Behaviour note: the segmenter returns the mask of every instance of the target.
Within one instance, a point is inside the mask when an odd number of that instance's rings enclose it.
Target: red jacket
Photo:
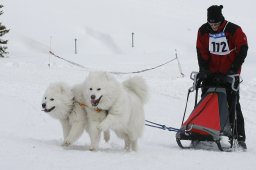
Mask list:
[[[243,63],[245,58],[247,54],[248,48],[247,39],[245,34],[239,26],[232,23],[225,20],[221,24],[216,32],[213,31],[208,23],[203,24],[199,29],[198,31],[197,42],[196,46],[197,50],[198,61],[200,70],[206,70],[210,72],[211,73],[220,73],[225,74],[232,69],[236,73],[240,73],[242,63]],[[222,32],[225,27],[224,35],[225,34],[227,40],[228,46],[231,51],[229,54],[222,55],[218,55],[210,53],[209,48],[209,34],[214,34]]]

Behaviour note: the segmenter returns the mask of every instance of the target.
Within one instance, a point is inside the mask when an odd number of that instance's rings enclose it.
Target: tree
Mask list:
[[[9,32],[9,31],[0,21],[0,57],[5,57],[3,56],[9,52],[5,51],[7,50],[7,45],[6,47],[8,40],[3,40],[1,37],[5,35],[5,34]],[[2,12],[1,8],[3,8],[3,5],[0,4],[0,16],[1,15],[3,14],[3,10]]]

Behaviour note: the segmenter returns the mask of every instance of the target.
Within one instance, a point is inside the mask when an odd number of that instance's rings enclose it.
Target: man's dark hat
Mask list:
[[[215,23],[222,22],[224,19],[224,15],[223,17],[222,12],[223,7],[222,5],[218,6],[219,5],[214,5],[210,6],[207,10],[207,21],[210,23]]]

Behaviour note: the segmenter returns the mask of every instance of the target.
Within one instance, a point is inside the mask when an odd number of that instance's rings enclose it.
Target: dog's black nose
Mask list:
[[[91,95],[91,99],[93,100],[97,97],[95,95]]]
[[[45,108],[46,106],[46,104],[44,102],[42,105],[42,108]]]

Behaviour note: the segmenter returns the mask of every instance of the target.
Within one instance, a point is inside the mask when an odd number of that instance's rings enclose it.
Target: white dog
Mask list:
[[[136,152],[137,148],[137,144],[138,138],[142,136],[144,127],[144,103],[146,102],[148,95],[148,89],[146,84],[143,78],[139,77],[134,77],[127,80],[120,84],[113,76],[108,73],[102,72],[91,72],[86,79],[84,86],[84,95],[86,103],[90,103],[91,111],[104,113],[91,128],[95,129],[88,133],[95,133],[89,136],[97,136],[97,132],[96,128],[101,131],[105,131],[108,129],[113,129],[120,138],[124,139],[125,145],[125,149],[129,151],[131,149]],[[93,113],[91,115],[89,108],[87,111],[89,116],[89,114],[93,117]]]
[[[43,99],[42,104],[43,111],[47,113],[54,118],[58,119],[62,125],[63,131],[64,141],[62,145],[67,146],[71,144],[77,140],[82,134],[85,129],[88,129],[88,122],[87,115],[85,111],[81,106],[83,102],[82,92],[80,91],[81,87],[81,85],[77,85],[72,88],[71,88],[67,85],[64,83],[54,83],[49,86],[45,92]]]

